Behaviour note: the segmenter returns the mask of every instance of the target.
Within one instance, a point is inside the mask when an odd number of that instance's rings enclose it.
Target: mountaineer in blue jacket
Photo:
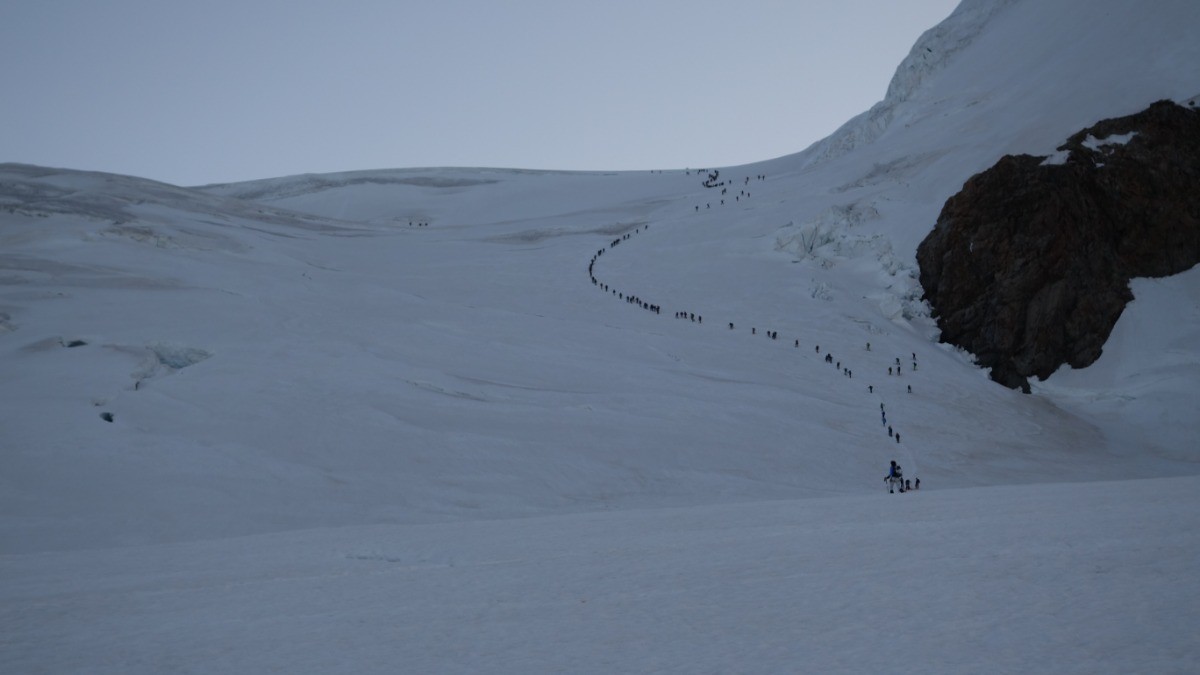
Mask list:
[[[893,459],[890,464],[888,475],[883,479],[889,488],[889,493],[894,493],[898,484],[900,494],[905,492],[901,467]]]

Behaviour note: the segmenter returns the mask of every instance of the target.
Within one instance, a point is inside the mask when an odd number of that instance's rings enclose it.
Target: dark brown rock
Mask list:
[[[1029,392],[1028,376],[1046,379],[1064,363],[1080,369],[1094,362],[1131,295],[1128,283],[1132,277],[1160,277],[1182,272],[1200,262],[1200,112],[1164,100],[1135,115],[1103,121],[1070,137],[1058,150],[1070,152],[1064,164],[1044,164],[1045,157],[1005,156],[993,167],[969,179],[961,191],[946,202],[935,227],[917,249],[921,283],[941,330],[941,340],[972,352],[996,382]]]

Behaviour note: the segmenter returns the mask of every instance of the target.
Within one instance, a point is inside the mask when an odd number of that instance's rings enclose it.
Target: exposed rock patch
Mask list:
[[[935,227],[917,249],[921,283],[941,330],[941,340],[972,352],[981,366],[990,368],[994,381],[1029,392],[1029,376],[1045,379],[1065,363],[1079,369],[1094,363],[1131,295],[1128,282],[1133,277],[1162,277],[1185,271],[1200,262],[1200,112],[1162,100],[1139,114],[1103,121],[1070,137],[1054,157],[1005,156],[993,167],[969,179],[961,191],[946,202]]]

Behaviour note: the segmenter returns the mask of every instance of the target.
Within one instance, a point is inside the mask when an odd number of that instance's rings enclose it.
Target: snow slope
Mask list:
[[[290,177],[187,189],[138,178],[0,164],[0,622],[0,671],[164,672],[172,670],[502,672],[518,670],[730,672],[904,670],[1189,671],[1200,661],[1185,628],[1195,624],[1196,497],[1200,271],[1134,283],[1135,296],[1097,365],[1038,383],[1029,397],[994,385],[962,354],[939,344],[916,283],[914,252],[947,196],[1006,152],[1049,154],[1074,130],[1167,97],[1183,102],[1200,93],[1200,4],[1175,0],[1155,4],[970,0],[919,40],[881,103],[803,153],[719,171],[726,195],[694,169],[609,173],[433,168]],[[888,459],[922,480],[922,493],[901,497],[880,492]]]
[[[344,527],[203,542],[0,558],[0,623],[6,631],[0,654],[6,672],[170,672],[411,673],[616,672],[724,673],[863,672],[1194,673],[1200,654],[1194,628],[1200,620],[1200,588],[1192,581],[1200,538],[1200,485],[1191,478],[931,491],[902,497],[879,494],[818,499],[409,526]]]

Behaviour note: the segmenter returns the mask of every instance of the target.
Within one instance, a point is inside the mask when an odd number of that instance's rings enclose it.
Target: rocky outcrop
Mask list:
[[[1094,363],[1127,302],[1132,299],[1128,283],[1132,277],[1157,277],[1180,273],[1200,262],[1200,112],[1162,100],[1141,113],[1101,122],[1070,137],[1054,157],[1004,156],[995,166],[969,179],[961,191],[945,203],[935,227],[917,249],[921,284],[941,330],[941,340],[972,352],[980,365],[991,369],[992,380],[1029,392],[1028,377],[1047,378],[1065,363],[1079,369]]]

